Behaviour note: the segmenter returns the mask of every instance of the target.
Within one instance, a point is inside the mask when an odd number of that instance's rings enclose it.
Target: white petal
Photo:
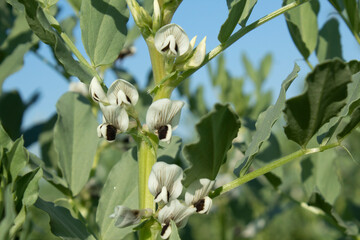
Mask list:
[[[164,201],[162,202],[167,203],[169,199],[168,200],[168,195],[169,195],[167,190],[165,186],[163,186],[160,193],[158,193],[154,200],[154,201],[158,203],[159,202]]]
[[[199,179],[190,184],[188,188],[187,187],[187,191],[185,194],[185,202],[187,205],[191,205],[194,204],[200,200],[204,198],[208,195],[212,188],[215,182],[205,178],[201,178],[203,179]]]
[[[114,81],[108,90],[107,94],[110,104],[119,105],[123,102],[127,104],[131,104],[134,105],[137,103],[139,96],[138,92],[134,86],[130,83],[122,79],[117,79],[119,80]],[[121,98],[120,100],[119,98],[119,94],[120,90],[122,93]]]
[[[156,162],[153,166],[149,178],[148,185],[150,193],[156,198],[155,201],[157,202],[162,201],[166,203],[170,200],[175,199],[180,196],[183,187],[181,182],[183,178],[183,170],[178,166],[174,164],[169,164],[162,162]]]
[[[119,228],[122,228],[139,223],[141,219],[141,211],[137,210],[133,210],[124,206],[119,205],[115,207],[114,213],[110,215],[110,219],[111,218],[115,219],[115,226]]]
[[[172,231],[171,226],[171,224],[169,223],[167,224],[166,224],[162,226],[162,230],[160,235],[162,239],[168,239],[170,236]]]
[[[164,98],[165,99],[160,99],[152,103],[147,112],[146,119],[146,123],[149,128],[150,131],[154,131],[163,126],[170,124],[172,128],[172,130],[175,130],[178,125],[180,119],[181,109],[184,105],[184,102],[180,101],[171,101],[170,99]]]
[[[161,26],[161,12],[160,7],[158,1],[159,0],[154,0],[153,3],[153,30],[157,31],[156,30]]]
[[[97,128],[97,134],[99,138],[103,137],[102,128],[104,124],[103,122],[102,124],[100,124]]]
[[[108,101],[105,93],[96,77],[94,77],[91,82],[89,87],[89,91],[90,95],[94,101],[99,102],[106,102]]]
[[[203,62],[205,58],[206,54],[206,38],[205,36],[203,40],[202,40],[194,51],[193,55],[191,57],[185,65],[184,69],[195,68],[200,66]]]
[[[170,39],[174,39],[177,47],[176,46],[177,50],[176,52],[178,57],[186,53],[190,47],[190,42],[188,37],[185,32],[181,27],[176,24],[167,24],[158,30],[155,36],[154,40],[155,46],[158,51],[166,56],[169,56],[170,52],[170,51],[163,51],[164,47],[167,46],[166,43],[168,44],[170,43]],[[173,45],[173,49],[175,49],[175,45]],[[171,53],[173,56],[173,51],[171,51]],[[173,37],[169,38],[169,36]]]
[[[169,224],[171,220],[173,220],[179,229],[185,226],[188,218],[188,217],[197,211],[194,207],[191,207],[181,204],[179,200],[175,199],[170,202],[170,203],[166,205],[160,210],[158,214],[158,218],[159,222],[163,225]]]
[[[110,125],[112,125],[116,128],[121,132],[125,132],[128,128],[129,124],[129,118],[127,113],[125,109],[122,107],[115,105],[109,105],[105,106],[101,103],[99,104],[106,122]]]

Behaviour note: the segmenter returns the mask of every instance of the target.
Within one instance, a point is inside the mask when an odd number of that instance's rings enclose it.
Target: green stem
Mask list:
[[[279,9],[261,18],[247,26],[243,28],[242,28],[235,33],[230,36],[228,40],[223,43],[222,43],[209,52],[206,56],[202,64],[197,68],[185,71],[179,78],[177,82],[178,85],[182,80],[183,80],[187,78],[211,60],[238,40],[245,35],[263,24],[284,13],[304,3],[309,1],[310,0],[306,0],[302,1],[296,1],[286,5]]]
[[[314,153],[320,152],[336,147],[341,144],[337,142],[335,143],[324,146],[321,146],[316,148],[306,149],[301,149],[295,152],[276,160],[265,166],[236,179],[231,182],[220,187],[216,189],[208,195],[212,198],[214,198],[231,190],[241,185],[269,172],[285,164],[302,156]]]
[[[152,66],[154,81],[155,85],[159,84],[161,81],[166,75],[165,66],[165,62],[164,58],[161,54],[161,53],[156,50],[154,43],[154,39],[153,37],[149,37],[146,41],[147,44],[150,57]]]
[[[101,82],[99,83],[103,83],[103,81],[102,79],[97,72],[95,68],[96,67],[92,67],[79,51],[71,40],[66,33],[62,32],[61,31],[60,35],[66,44],[74,54],[81,63],[88,68],[88,69],[92,74],[94,76]]]
[[[149,177],[152,167],[156,161],[156,150],[148,143],[142,139],[138,144],[138,157],[139,179],[139,208],[142,209],[151,208],[155,213],[155,209],[154,196],[149,192],[148,185],[148,181]],[[151,232],[150,228],[144,228],[139,232],[141,240],[148,239],[155,239]],[[151,142],[150,138],[149,139]]]
[[[313,70],[314,67],[313,66],[308,59],[305,59],[305,61],[311,70]]]

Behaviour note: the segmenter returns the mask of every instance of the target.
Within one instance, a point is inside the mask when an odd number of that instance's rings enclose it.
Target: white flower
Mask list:
[[[194,182],[187,188],[187,192],[185,194],[185,201],[187,205],[191,205],[195,207],[197,212],[201,214],[208,213],[212,205],[212,199],[207,196],[212,188],[215,182],[205,178],[201,179],[199,179]]]
[[[114,81],[108,90],[107,95],[108,100],[110,104],[119,105],[123,104],[121,103],[135,105],[139,99],[139,95],[135,87],[130,83],[125,80],[121,79],[117,79],[119,80]]]
[[[158,30],[155,35],[154,41],[156,49],[162,54],[167,57],[172,58],[176,57],[181,56],[187,53],[191,50],[190,43],[189,39],[185,32],[181,27],[176,24],[167,24]]]
[[[170,236],[171,232],[171,219],[175,223],[178,228],[181,228],[185,226],[187,222],[189,216],[195,213],[196,211],[195,207],[190,207],[182,204],[177,200],[175,199],[161,209],[158,214],[158,219],[162,227],[162,230],[160,235],[163,239],[167,239]]]
[[[179,123],[181,111],[181,109],[184,105],[184,102],[180,101],[171,101],[170,99],[164,98],[165,99],[160,99],[152,103],[147,112],[146,118],[146,122],[149,130],[154,132],[158,136],[160,140],[167,142],[171,141],[170,140],[172,135],[172,131],[176,129]]]
[[[133,225],[138,224],[143,216],[148,216],[146,215],[152,214],[152,210],[150,209],[133,210],[127,207],[120,205],[119,205],[115,207],[114,211],[115,212],[108,217],[115,219],[115,223],[114,225],[119,228],[122,228]]]
[[[89,91],[90,95],[95,102],[106,102],[108,101],[106,95],[106,94],[100,84],[96,77],[94,77],[91,82],[89,87]]]
[[[103,113],[103,123],[98,126],[97,131],[99,137],[104,137],[107,141],[111,142],[115,140],[116,136],[116,134],[120,132],[124,132],[128,129],[129,123],[129,119],[128,115],[126,111],[123,107],[114,105],[110,105],[104,106],[104,105],[100,103],[100,107]]]
[[[181,194],[183,186],[181,182],[183,178],[183,170],[178,166],[174,164],[169,164],[162,162],[156,162],[153,166],[149,178],[148,185],[150,193],[155,197],[155,202],[163,201],[164,203],[168,203],[170,200],[175,199]]]

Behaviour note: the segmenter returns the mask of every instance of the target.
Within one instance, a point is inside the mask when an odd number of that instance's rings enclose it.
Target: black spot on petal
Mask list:
[[[204,208],[205,203],[205,199],[202,199],[198,201],[194,204],[195,209],[196,207],[196,212],[199,212],[203,210]]]
[[[178,54],[178,46],[176,42],[175,45],[175,50]]]
[[[161,231],[161,236],[163,236],[168,228],[169,227],[169,223],[164,226],[163,227]]]
[[[115,127],[112,125],[108,125],[106,131],[106,138],[108,141],[112,141],[115,140],[117,131],[116,127]]]
[[[158,135],[160,140],[165,139],[168,131],[168,126],[164,125],[166,126],[162,126],[158,128]]]
[[[126,97],[127,101],[131,104],[132,103],[130,98],[126,95]]]
[[[164,46],[161,50],[163,52],[167,52],[165,51],[169,50],[170,42],[168,45]]]

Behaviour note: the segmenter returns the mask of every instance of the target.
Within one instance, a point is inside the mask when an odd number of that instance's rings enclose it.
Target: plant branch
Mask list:
[[[284,13],[304,3],[309,1],[310,0],[306,0],[302,1],[296,1],[286,5],[279,9],[261,18],[247,26],[243,28],[242,28],[230,36],[228,40],[223,43],[222,43],[209,52],[206,56],[202,64],[197,68],[185,71],[181,74],[177,81],[177,84],[180,84],[181,82],[182,81],[190,76],[199,69],[206,64],[211,60],[238,40],[245,35],[263,24]]]
[[[227,192],[241,185],[269,172],[285,164],[302,156],[319,152],[322,152],[326,150],[340,146],[340,143],[336,142],[325,146],[320,146],[316,148],[306,149],[301,149],[295,152],[281,158],[270,163],[263,167],[256,170],[236,179],[231,182],[220,187],[211,192],[209,195],[212,199]]]

